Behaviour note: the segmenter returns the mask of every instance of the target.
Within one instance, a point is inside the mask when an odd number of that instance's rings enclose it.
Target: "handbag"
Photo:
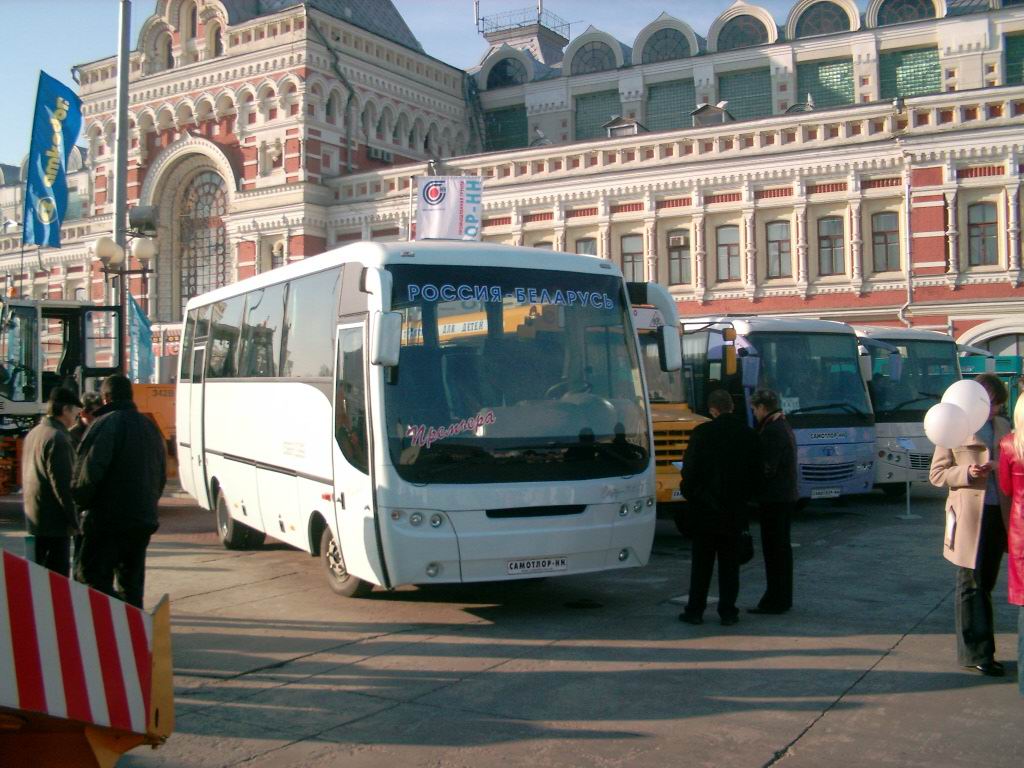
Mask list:
[[[754,549],[753,540],[749,528],[746,528],[740,532],[738,546],[738,558],[740,565],[748,563],[754,558]]]

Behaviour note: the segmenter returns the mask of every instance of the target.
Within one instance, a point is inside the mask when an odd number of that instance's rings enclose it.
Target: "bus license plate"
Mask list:
[[[818,488],[816,489],[812,489],[810,498],[815,499],[838,498],[840,495],[840,488]]]
[[[545,558],[523,559],[512,560],[507,562],[507,575],[518,575],[536,573],[562,571],[567,570],[568,566],[567,557],[549,557]]]

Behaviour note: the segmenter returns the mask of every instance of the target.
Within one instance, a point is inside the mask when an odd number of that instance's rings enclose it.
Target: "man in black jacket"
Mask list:
[[[83,512],[83,540],[76,578],[92,587],[139,607],[143,602],[146,551],[151,536],[158,528],[157,508],[166,480],[164,443],[157,427],[150,419],[139,413],[132,399],[131,382],[120,374],[106,378],[100,387],[103,404],[81,442],[73,487],[74,498]],[[120,594],[113,589],[116,576]]]
[[[790,534],[790,521],[798,499],[797,448],[793,432],[782,412],[778,395],[772,390],[760,389],[751,396],[751,407],[758,424],[757,430],[764,462],[762,486],[760,496],[760,520],[762,545],[766,574],[766,590],[757,607],[747,609],[752,614],[780,614],[790,610],[793,598],[793,558]]]
[[[682,488],[692,520],[692,560],[689,599],[680,621],[693,624],[701,623],[716,557],[718,561],[719,585],[718,612],[723,626],[738,622],[737,600],[739,588],[739,538],[747,523],[746,506],[756,492],[761,471],[757,439],[752,430],[733,414],[733,400],[726,390],[715,390],[708,396],[708,408],[713,420],[699,426],[693,431],[684,459],[682,474]]]
[[[23,499],[28,534],[35,537],[34,561],[64,576],[69,576],[70,548],[70,536],[79,530],[78,516],[72,497],[71,486],[75,452],[67,430],[74,423],[81,405],[76,394],[69,389],[58,387],[51,392],[45,417],[26,436],[21,464]]]

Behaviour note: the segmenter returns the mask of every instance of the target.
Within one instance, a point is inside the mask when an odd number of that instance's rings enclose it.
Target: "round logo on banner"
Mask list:
[[[424,185],[422,192],[423,198],[428,205],[438,205],[445,199],[447,192],[447,185],[445,181],[431,181]]]
[[[50,224],[56,217],[56,203],[54,198],[50,197],[45,197],[39,199],[36,205],[36,213],[40,222],[44,224]]]

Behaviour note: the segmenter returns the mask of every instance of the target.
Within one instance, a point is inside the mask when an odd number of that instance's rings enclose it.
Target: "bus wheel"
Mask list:
[[[326,526],[321,534],[320,547],[320,556],[328,583],[333,592],[344,597],[366,597],[372,590],[372,585],[348,573],[341,550],[329,526]]]
[[[219,537],[224,547],[233,550],[241,550],[254,548],[260,546],[265,539],[265,534],[257,531],[233,519],[230,514],[226,500],[222,492],[217,495],[216,509],[217,527]]]

